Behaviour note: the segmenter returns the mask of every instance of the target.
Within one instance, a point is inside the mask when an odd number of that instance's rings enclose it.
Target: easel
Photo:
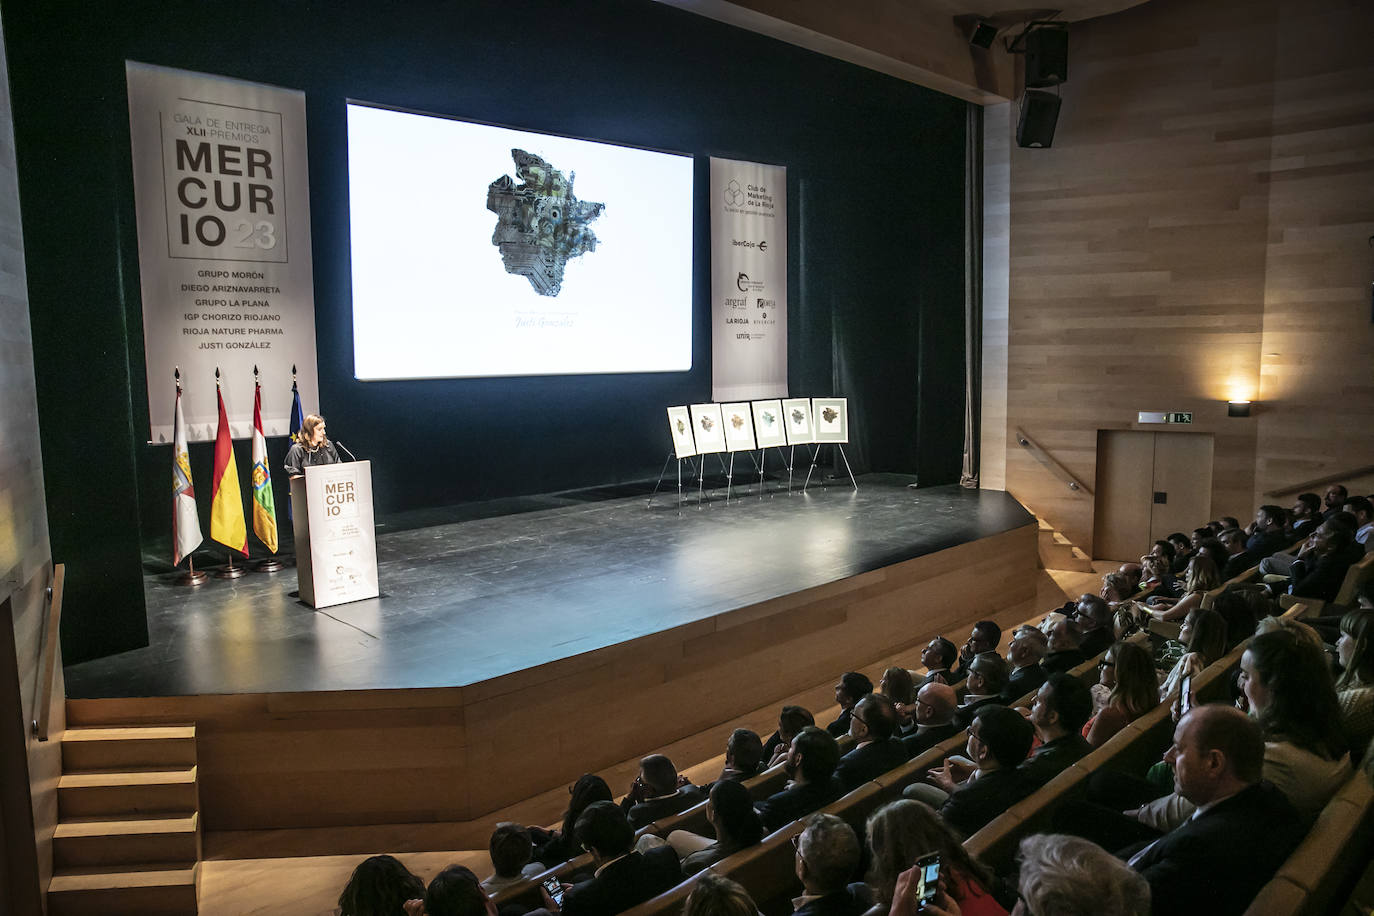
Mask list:
[[[804,494],[811,478],[817,466],[817,462],[822,445],[833,445],[842,459],[854,490],[857,491],[857,484],[844,451],[841,443],[816,443],[816,447],[812,455],[812,462],[802,489]],[[822,488],[826,485],[822,481]]]

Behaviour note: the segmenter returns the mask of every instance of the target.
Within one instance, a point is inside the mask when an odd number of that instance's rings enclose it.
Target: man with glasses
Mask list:
[[[1006,658],[1012,669],[1002,693],[1003,703],[1010,703],[1039,688],[1046,678],[1046,673],[1040,663],[1048,651],[1048,639],[1044,633],[1035,627],[1023,626],[1017,628],[1009,645]]]
[[[1003,703],[1002,693],[1007,683],[1009,671],[1007,662],[993,650],[979,655],[970,663],[963,703],[957,708],[954,721],[959,728],[967,727],[978,708],[985,705]]]
[[[808,819],[805,829],[792,840],[795,847],[795,872],[803,887],[802,895],[792,900],[795,916],[859,916],[866,908],[847,888],[859,864],[861,852],[859,840],[853,829],[840,818],[827,814],[817,814]]]
[[[933,746],[951,737],[959,730],[953,721],[958,701],[955,689],[943,683],[928,683],[917,692],[913,719],[917,728],[902,738],[908,756],[913,758]]]
[[[950,684],[956,684],[967,677],[973,660],[980,654],[996,650],[1000,643],[1002,632],[997,623],[991,620],[981,620],[974,625],[969,637],[959,655],[959,664],[951,673]]]
[[[855,747],[842,757],[835,771],[835,776],[847,792],[905,763],[909,758],[903,742],[895,734],[898,722],[895,705],[890,698],[880,694],[870,694],[854,706],[849,733],[855,742]]]

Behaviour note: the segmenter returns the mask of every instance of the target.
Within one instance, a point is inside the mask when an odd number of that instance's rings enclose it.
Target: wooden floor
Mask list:
[[[273,858],[257,857],[250,851],[262,848],[265,838],[259,831],[241,836],[211,834],[207,838],[200,907],[201,916],[322,916],[335,911],[338,895],[352,871],[366,854]],[[1035,601],[997,616],[1003,625],[1038,618],[1041,614],[1086,591],[1097,592],[1102,572],[1041,571],[1038,576]],[[397,857],[426,882],[447,864],[465,864],[484,877],[490,873],[490,862],[485,849],[457,848],[443,852],[398,852]],[[567,793],[559,789],[492,815],[491,824],[507,817],[529,823],[555,824]],[[703,741],[716,741],[729,730],[721,728],[664,750],[679,760],[696,759],[702,762],[684,770],[698,784],[716,777],[724,757],[684,757],[690,745],[703,746]],[[776,717],[776,704],[741,716],[740,722],[753,722],[756,729],[762,729]],[[414,847],[414,837],[395,837],[412,841],[390,846],[383,832],[376,831],[374,851]],[[634,760],[613,768],[625,783]],[[830,691],[828,681],[805,693],[814,697]],[[818,717],[827,722],[834,710],[827,710]],[[613,782],[614,791],[624,787]],[[609,781],[617,774],[606,772]]]

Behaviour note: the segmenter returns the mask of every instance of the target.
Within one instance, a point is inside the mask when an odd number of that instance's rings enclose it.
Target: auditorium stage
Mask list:
[[[861,476],[857,493],[845,483],[784,492],[779,485],[761,498],[748,486],[727,503],[719,490],[699,509],[690,501],[678,512],[674,493],[660,494],[647,511],[643,495],[602,498],[578,493],[504,501],[456,510],[464,520],[442,510],[380,518],[377,544],[382,597],[316,611],[296,599],[296,569],[211,582],[196,589],[176,586],[168,573],[145,576],[151,644],[146,648],[66,667],[66,688],[69,698],[168,697],[195,695],[463,687],[644,637],[693,622],[801,592],[1032,524],[1035,520],[1011,497],[1000,491],[970,491],[954,485],[912,490],[904,476]]]

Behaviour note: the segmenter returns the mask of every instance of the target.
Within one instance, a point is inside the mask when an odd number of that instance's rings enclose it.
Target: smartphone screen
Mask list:
[[[1192,676],[1189,675],[1182,678],[1179,690],[1178,705],[1180,718],[1191,710],[1192,706]]]
[[[564,893],[560,882],[557,877],[547,877],[543,882],[543,886],[548,892],[555,903],[561,907],[563,901]]]
[[[928,854],[918,859],[915,864],[918,871],[918,880],[916,888],[916,898],[919,903],[933,902],[937,897],[940,873],[940,858],[938,854]]]

